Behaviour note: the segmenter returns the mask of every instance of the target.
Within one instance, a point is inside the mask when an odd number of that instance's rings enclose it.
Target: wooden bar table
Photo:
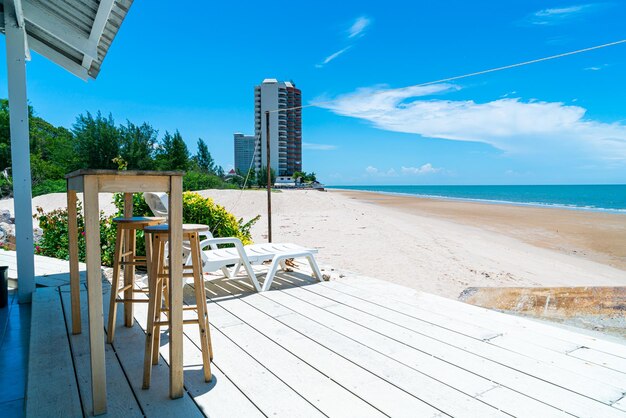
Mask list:
[[[105,170],[79,170],[66,175],[67,183],[68,218],[72,323],[72,332],[76,334],[81,333],[80,302],[80,286],[78,264],[78,236],[76,194],[82,192],[83,196],[86,249],[88,312],[93,410],[94,415],[106,413],[106,389],[105,350],[100,240],[100,215],[98,196],[100,192],[120,192],[125,194],[125,217],[132,217],[132,193],[149,192],[169,192],[168,224],[169,224],[170,283],[177,283],[182,277],[182,182],[183,172],[173,171],[127,171]],[[171,285],[169,295],[170,317],[171,322],[169,340],[170,380],[170,397],[174,399],[183,397],[183,320],[182,311],[183,293],[182,286]],[[132,327],[132,314],[125,314],[125,324]],[[125,275],[125,284],[132,283],[132,278]],[[132,304],[128,304],[128,310],[132,309]]]

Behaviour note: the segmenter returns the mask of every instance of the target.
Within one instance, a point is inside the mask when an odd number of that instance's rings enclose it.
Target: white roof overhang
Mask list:
[[[4,0],[12,3],[19,27],[24,28],[26,35],[25,53],[27,57],[30,49],[49,59],[84,80],[97,78],[102,63],[131,5],[134,0],[57,0],[53,1],[37,0]],[[0,17],[0,31],[4,32],[4,16]],[[5,3],[0,3],[1,13],[4,13]]]

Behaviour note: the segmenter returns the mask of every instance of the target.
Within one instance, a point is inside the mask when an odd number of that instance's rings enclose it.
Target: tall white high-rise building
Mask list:
[[[294,82],[280,82],[275,79],[265,79],[261,84],[255,87],[255,136],[260,143],[256,143],[257,151],[255,158],[255,167],[257,171],[266,165],[266,111],[274,111],[269,114],[270,137],[270,164],[278,176],[290,176],[297,171],[302,171],[302,146],[301,109],[291,109],[301,106],[301,91],[295,87]],[[275,110],[286,109],[283,111],[274,112]]]

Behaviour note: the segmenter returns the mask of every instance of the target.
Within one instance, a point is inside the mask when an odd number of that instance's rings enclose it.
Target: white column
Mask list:
[[[18,25],[13,1],[4,1],[4,8],[9,105],[10,109],[10,121],[14,207],[18,274],[18,298],[20,303],[30,302],[32,294],[35,288],[34,271],[34,253],[32,215],[32,199],[30,161],[28,107],[26,89],[26,73],[25,28]]]

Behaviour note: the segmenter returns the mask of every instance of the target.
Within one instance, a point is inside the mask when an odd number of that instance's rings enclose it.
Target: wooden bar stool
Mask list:
[[[168,258],[166,252],[169,235],[169,226],[165,224],[146,227],[144,231],[146,239],[146,256],[148,264],[149,290],[149,299],[147,319],[143,385],[143,389],[149,389],[152,365],[158,364],[160,341],[160,326],[169,326],[169,311],[168,294],[169,290],[168,275]],[[183,267],[183,277],[179,283],[173,283],[172,286],[182,286],[185,277],[193,277],[196,306],[183,307],[184,311],[197,311],[197,317],[193,319],[184,319],[182,324],[198,324],[200,337],[205,381],[210,382],[212,378],[210,363],[213,357],[202,267],[199,233],[209,230],[206,225],[190,224],[183,224],[183,240],[189,243],[191,253],[189,259]]]
[[[138,299],[134,298],[134,293],[145,293],[145,290],[135,289],[134,282],[135,281],[134,272],[136,266],[147,266],[145,257],[136,256],[136,232],[149,226],[161,224],[165,222],[165,218],[157,217],[131,217],[129,218],[119,217],[113,219],[117,226],[117,230],[113,264],[113,272],[111,288],[107,338],[107,343],[112,343],[114,339],[115,326],[117,311],[117,303],[123,303],[125,314],[125,325],[130,328],[133,324],[132,305],[133,302],[146,303],[147,299]],[[124,267],[124,284],[120,289],[120,273],[121,267]],[[123,296],[119,298],[121,292]]]

